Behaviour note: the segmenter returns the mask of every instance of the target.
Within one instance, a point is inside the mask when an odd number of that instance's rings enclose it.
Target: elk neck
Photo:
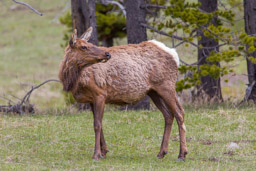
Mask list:
[[[82,69],[91,65],[93,65],[84,61],[84,62],[79,61],[75,58],[69,58],[68,55],[70,53],[68,53],[70,49],[68,47],[65,54],[65,58],[63,62],[62,60],[62,65],[60,70],[59,77],[61,81],[63,84],[63,90],[67,92],[72,90],[74,87],[79,77],[80,73]]]

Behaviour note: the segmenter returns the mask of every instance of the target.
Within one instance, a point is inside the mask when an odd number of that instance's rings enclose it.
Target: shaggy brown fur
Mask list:
[[[95,144],[95,150],[93,158],[96,160],[100,157],[105,156],[108,150],[105,142],[101,124],[103,116],[104,108],[105,103],[121,104],[136,103],[147,95],[151,97],[153,101],[163,114],[165,119],[165,130],[161,147],[158,157],[161,158],[167,153],[169,140],[173,118],[175,117],[179,125],[180,137],[180,150],[179,159],[184,160],[187,153],[185,135],[184,112],[176,97],[175,86],[178,70],[177,62],[172,55],[152,42],[145,42],[135,45],[132,44],[107,48],[97,47],[89,43],[83,39],[77,39],[70,43],[65,52],[65,58],[60,67],[59,77],[63,84],[65,91],[70,91],[78,102],[83,103],[90,103],[94,114]],[[111,54],[111,59],[107,61]]]

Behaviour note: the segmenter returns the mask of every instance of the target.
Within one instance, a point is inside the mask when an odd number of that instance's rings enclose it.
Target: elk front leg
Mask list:
[[[106,157],[106,153],[109,152],[108,147],[107,149],[107,144],[106,144],[103,132],[103,130],[101,127],[100,137],[100,141],[101,151],[101,155],[102,157]],[[94,114],[94,105],[93,104],[89,104],[91,105],[91,109]]]
[[[100,140],[101,149],[101,153],[102,157],[106,157],[107,152],[109,152],[109,151],[106,144],[103,132],[103,129],[101,129]]]
[[[95,148],[93,158],[94,160],[98,160],[101,156],[101,158],[103,157],[101,153],[101,138],[102,124],[102,120],[104,111],[105,101],[105,97],[103,96],[97,96],[94,101],[93,108],[94,122],[95,140]]]

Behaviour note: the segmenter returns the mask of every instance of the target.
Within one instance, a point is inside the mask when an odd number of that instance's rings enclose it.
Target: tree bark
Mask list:
[[[248,35],[256,34],[256,1],[254,0],[244,0],[244,14],[245,26],[245,30]],[[247,58],[247,68],[249,85],[251,85],[255,80],[256,82],[256,64],[254,64],[249,60]],[[248,99],[248,100],[252,99],[255,103],[256,101],[256,88],[255,84]],[[248,55],[253,57],[256,58],[256,50],[254,53],[250,54]]]
[[[210,100],[214,99],[215,101],[216,102],[223,101],[221,90],[221,86],[220,79],[215,79],[209,76],[205,76],[201,78],[201,85],[198,86],[197,98],[203,97],[203,93],[205,94],[207,99]],[[198,0],[201,4],[200,9],[205,12],[209,13],[213,12],[217,10],[218,3],[217,0]],[[206,61],[206,57],[209,56],[210,52],[213,51],[219,51],[219,49],[217,48],[211,48],[207,50],[201,49],[199,47],[198,52],[198,61],[200,61],[198,65],[199,68],[201,66],[199,65],[208,64],[214,64],[209,62]],[[219,44],[215,40],[211,38],[205,37],[202,31],[198,31],[199,36],[203,37],[202,38],[202,39],[198,41],[198,45],[202,45],[204,47],[215,47]],[[213,18],[212,23],[214,25],[216,25],[217,18]],[[218,63],[213,63],[215,64],[219,66],[221,65]]]
[[[80,36],[85,32],[88,27],[88,19],[87,4],[86,0],[71,0],[71,5],[72,17],[72,21],[73,29],[77,29],[77,35]]]
[[[81,36],[91,25],[93,28],[93,32],[91,37],[89,41],[90,42],[96,45],[98,45],[97,31],[96,22],[96,11],[95,0],[89,0],[87,3],[87,0],[71,0],[72,21],[73,29],[77,28],[77,33],[78,37]]]
[[[96,45],[98,45],[97,31],[96,24],[96,13],[95,0],[89,0],[89,2],[86,1],[88,0],[71,0],[71,5],[72,19],[72,23],[73,29],[77,29],[77,34],[79,38],[91,25],[93,28],[93,32],[89,41],[90,42]],[[79,111],[80,110],[85,110],[90,109],[90,105],[88,104],[78,104]]]
[[[141,26],[141,23],[146,23],[146,11],[140,7],[145,4],[145,1],[143,0],[126,0],[125,3],[125,4],[127,15],[126,22],[128,23],[126,24],[127,34],[128,44],[137,44],[143,41],[147,41],[147,37],[146,28]],[[128,105],[128,107],[123,108],[125,109],[133,109],[131,110],[147,109],[147,111],[150,107],[149,97],[147,96],[145,99],[141,100],[138,104],[134,105]]]
[[[126,0],[126,3],[125,3],[127,15],[126,21],[127,23],[126,27],[127,31],[127,35],[128,43],[137,44],[148,39],[147,38],[146,28],[141,26],[141,23],[146,23],[146,19],[145,21],[146,16],[146,12],[144,9],[140,8],[141,6],[145,5],[145,1],[143,0]]]
[[[96,4],[95,0],[90,0],[88,1],[88,5],[89,17],[88,15],[89,21],[89,26],[93,27],[93,32],[89,41],[90,42],[96,45],[98,45],[97,29],[96,18],[96,6],[95,2]]]
[[[102,46],[107,47],[112,47],[114,43],[113,40],[113,38],[111,37],[109,38],[104,38],[102,41]]]

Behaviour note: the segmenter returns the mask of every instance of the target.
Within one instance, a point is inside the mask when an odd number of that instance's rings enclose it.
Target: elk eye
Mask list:
[[[83,49],[87,49],[87,47],[85,46],[80,47]]]

